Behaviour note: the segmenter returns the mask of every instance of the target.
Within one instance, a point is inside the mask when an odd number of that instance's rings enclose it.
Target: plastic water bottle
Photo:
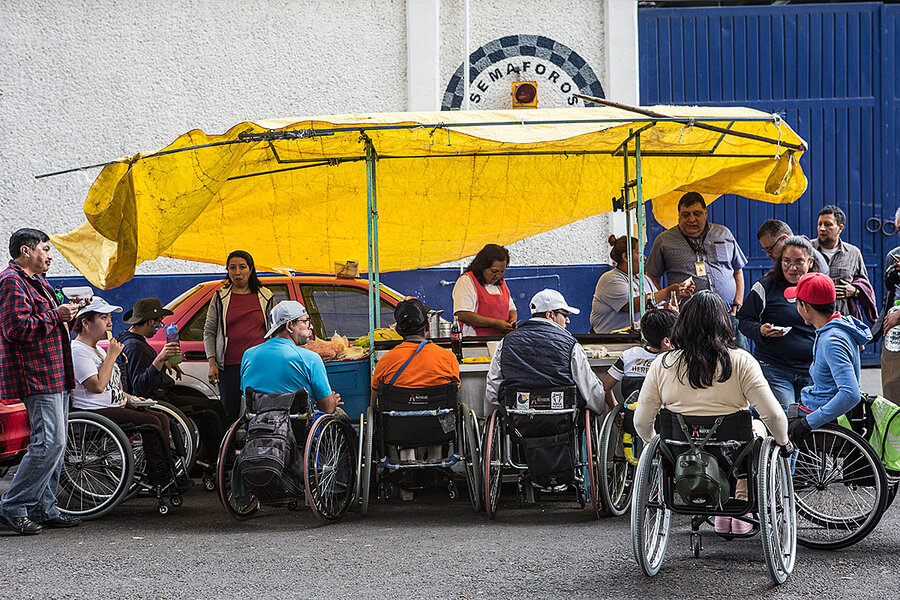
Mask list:
[[[453,324],[451,328],[451,347],[459,362],[463,361],[462,346],[462,331],[458,319],[454,318]]]
[[[166,328],[166,337],[167,343],[178,343],[180,349],[180,344],[177,327],[174,322]],[[168,363],[173,366],[182,362],[182,358],[181,354],[168,357]]]
[[[886,333],[884,340],[884,348],[889,351],[896,352],[900,351],[900,326],[895,326]],[[900,300],[896,300],[893,307],[889,310],[888,314],[894,313],[896,311],[900,310]]]

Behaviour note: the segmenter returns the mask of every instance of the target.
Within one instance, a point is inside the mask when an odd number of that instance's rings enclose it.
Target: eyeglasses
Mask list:
[[[311,322],[311,318],[309,317],[305,317],[307,318],[301,318],[297,319],[297,322],[307,324],[307,325]]]
[[[569,313],[563,310],[556,310],[552,311],[554,315],[561,316],[562,316],[567,320],[569,320]]]
[[[776,246],[782,241],[783,237],[783,236],[777,239],[771,245],[767,246],[763,246],[763,248],[766,254],[770,254],[775,246]]]
[[[804,267],[804,265],[808,265],[811,259],[801,259],[797,261],[792,261],[788,259],[782,259],[782,263],[785,269],[800,269]]]

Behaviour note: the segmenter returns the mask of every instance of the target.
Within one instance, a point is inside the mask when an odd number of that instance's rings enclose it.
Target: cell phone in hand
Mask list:
[[[782,332],[786,334],[793,328],[790,326],[776,326],[774,325],[770,328],[774,331],[777,331]]]
[[[83,307],[90,303],[94,293],[92,288],[88,286],[76,286],[72,287],[64,287],[60,290],[71,302],[76,303]]]

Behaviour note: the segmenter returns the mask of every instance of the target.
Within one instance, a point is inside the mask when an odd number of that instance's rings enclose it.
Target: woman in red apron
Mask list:
[[[481,249],[466,270],[456,282],[453,292],[454,315],[462,323],[464,336],[481,335],[503,335],[516,327],[517,311],[503,278],[504,273],[509,263],[509,253],[505,247],[494,244],[488,244]]]

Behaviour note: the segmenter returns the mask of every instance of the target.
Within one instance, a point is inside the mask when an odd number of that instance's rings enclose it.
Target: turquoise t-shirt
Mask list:
[[[308,391],[311,398],[318,400],[329,396],[332,392],[322,358],[314,352],[297,346],[289,339],[275,337],[247,350],[243,356],[241,364],[241,390],[251,387],[260,393],[286,393],[298,391],[302,387]]]

